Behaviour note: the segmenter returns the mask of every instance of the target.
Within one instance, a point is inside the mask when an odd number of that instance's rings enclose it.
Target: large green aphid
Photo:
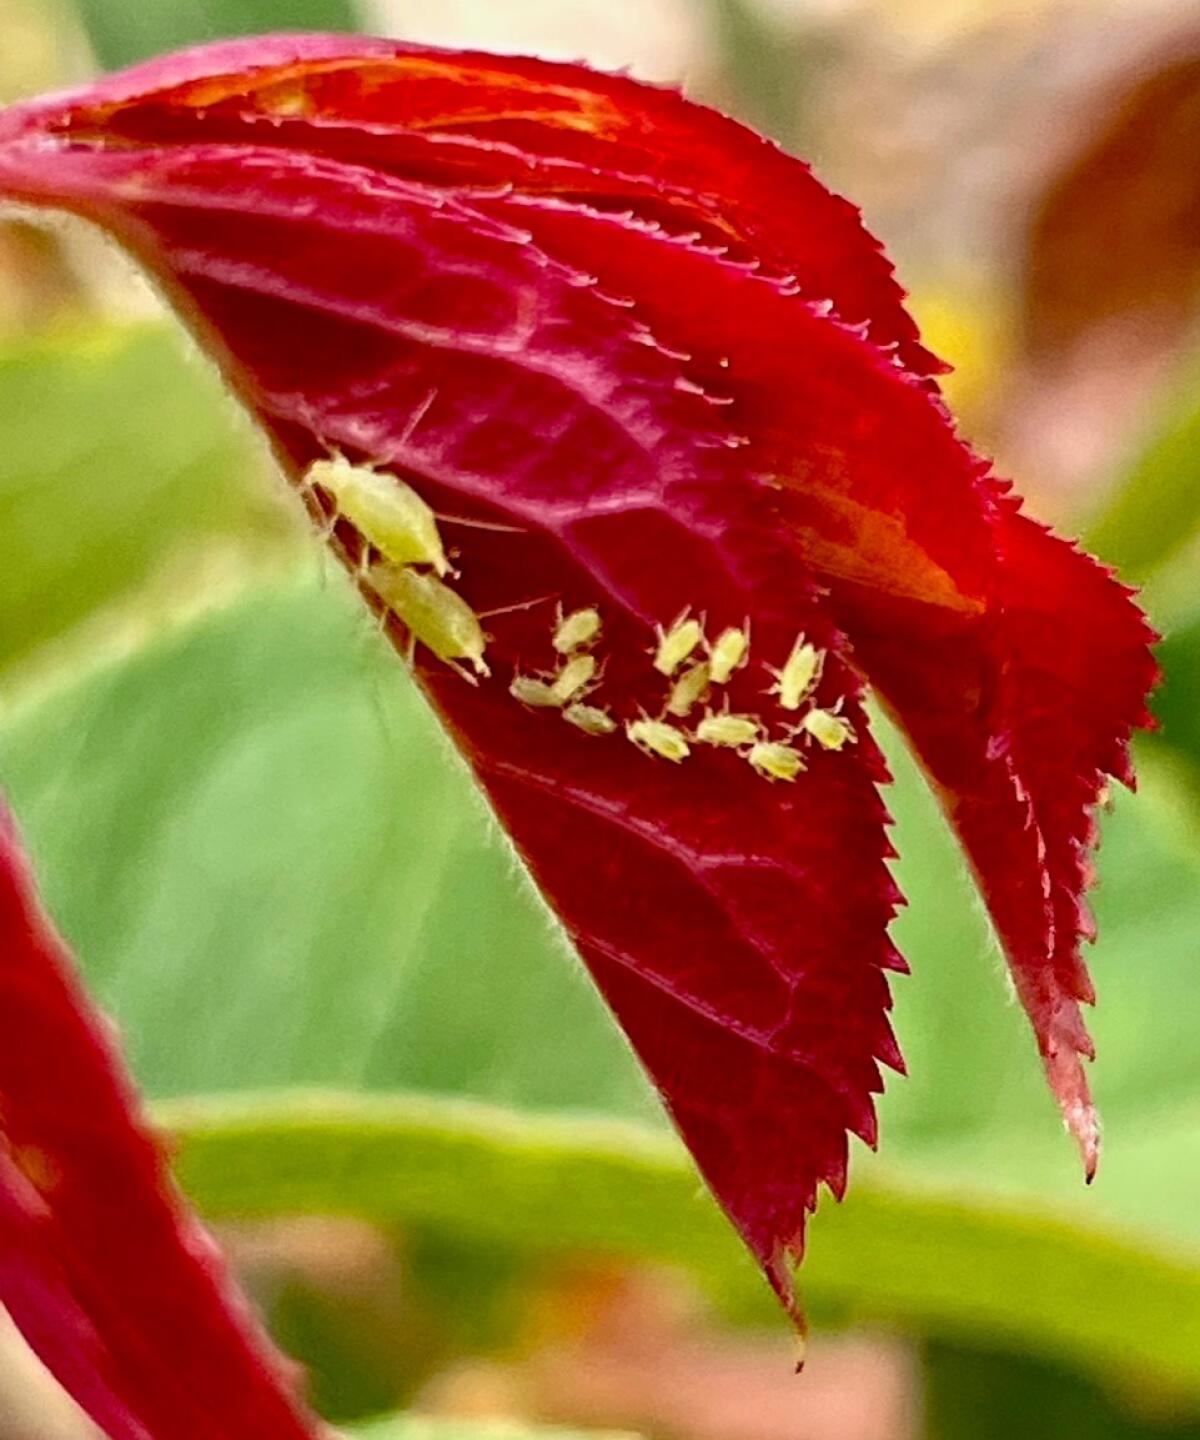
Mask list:
[[[444,576],[449,568],[434,512],[409,484],[389,473],[349,463],[343,456],[314,462],[305,473],[304,484],[318,486],[335,500],[338,515],[349,521],[375,550],[395,565],[428,565]]]
[[[424,645],[439,658],[448,662],[467,660],[478,674],[486,676],[490,673],[484,659],[486,639],[477,615],[460,595],[435,577],[423,571],[379,562],[367,571],[368,583],[387,609],[407,627],[416,641]]]

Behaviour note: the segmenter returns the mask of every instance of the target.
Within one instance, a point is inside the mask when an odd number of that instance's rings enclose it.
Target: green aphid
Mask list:
[[[552,683],[551,688],[559,704],[565,704],[577,698],[593,681],[598,666],[593,655],[583,654],[572,657],[558,673]]]
[[[689,757],[690,749],[686,737],[681,731],[664,722],[648,718],[627,721],[625,727],[627,737],[640,749],[650,755],[678,763]]]
[[[807,768],[803,756],[793,747],[784,743],[769,741],[760,741],[752,746],[746,758],[758,774],[771,781],[793,782],[801,772]]]
[[[750,641],[748,629],[729,627],[722,631],[710,648],[709,663],[712,682],[719,685],[726,684],[737,669],[745,663],[749,651]]]
[[[708,691],[710,683],[710,669],[707,662],[698,662],[685,669],[673,683],[666,705],[667,712],[672,715],[681,717],[686,716]]]
[[[819,650],[800,635],[796,640],[782,668],[774,672],[777,681],[769,693],[778,695],[780,707],[787,710],[797,710],[814,690],[821,676],[824,663],[824,652]]]
[[[686,610],[667,631],[659,629],[654,661],[654,668],[664,675],[670,676],[691,654],[703,639],[703,629],[698,620],[687,617]]]
[[[446,575],[449,565],[433,511],[409,484],[386,472],[352,464],[340,457],[314,462],[305,473],[305,484],[318,486],[333,498],[339,515],[348,520],[374,549],[395,565],[429,565],[440,575]]]
[[[612,734],[617,728],[617,723],[606,710],[589,704],[576,702],[569,705],[563,710],[563,719],[588,735],[599,736]]]
[[[801,728],[815,739],[822,748],[835,751],[841,750],[847,743],[853,743],[857,738],[855,730],[849,720],[837,713],[819,708],[812,708],[802,717]]]
[[[596,608],[587,608],[574,611],[559,620],[555,630],[552,643],[557,652],[566,655],[591,643],[599,635],[601,628],[601,618]]]
[[[467,660],[479,675],[490,674],[483,657],[486,641],[479,619],[466,601],[447,585],[426,572],[393,564],[378,563],[368,570],[368,582],[385,605],[411,632],[415,639],[444,661]]]
[[[700,722],[695,731],[696,742],[719,747],[741,749],[754,744],[761,737],[762,724],[755,716],[726,712],[709,712]]]

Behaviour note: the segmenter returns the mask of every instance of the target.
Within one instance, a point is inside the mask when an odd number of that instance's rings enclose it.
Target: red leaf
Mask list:
[[[226,1274],[215,1248],[173,1190],[161,1149],[140,1118],[135,1095],[107,1037],[79,991],[68,956],[38,905],[11,820],[0,808],[0,1300],[48,1369],[113,1440],[234,1440],[238,1437],[312,1437],[317,1433],[293,1398],[278,1361]]]
[[[1126,742],[1153,675],[1144,620],[1109,576],[1029,522],[952,432],[889,267],[849,206],[821,189],[808,170],[737,125],[672,94],[573,67],[343,38],[288,37],[201,49],[0,118],[0,184],[23,199],[75,209],[107,226],[156,275],[270,435],[315,518],[332,523],[332,499],[305,483],[309,465],[335,450],[410,482],[439,514],[461,572],[453,586],[486,621],[489,675],[476,682],[417,647],[415,670],[653,1077],[708,1181],[789,1306],[788,1254],[798,1255],[819,1182],[844,1188],[847,1129],[874,1144],[878,1061],[899,1067],[883,970],[903,968],[885,933],[896,902],[877,782],[887,777],[858,702],[865,677],[899,719],[937,788],[978,875],[1065,1114],[1094,1166],[1094,1123],[1077,1055],[1088,1050],[1076,1002],[1091,997],[1076,949],[1093,806],[1105,772],[1127,778]],[[657,631],[690,606],[712,635],[750,621],[751,663],[716,691],[781,743],[809,705],[843,712],[857,739],[838,751],[805,741],[803,775],[769,784],[736,752],[693,741],[685,762],[646,757],[621,734],[589,735],[511,697],[513,680],[560,665],[551,642],[556,607],[599,609],[604,666],[594,697],[622,725],[662,711],[667,682],[650,664]],[[827,656],[813,700],[787,712],[766,692],[799,634]],[[330,537],[376,609],[387,609],[361,564],[375,552],[343,514]]]

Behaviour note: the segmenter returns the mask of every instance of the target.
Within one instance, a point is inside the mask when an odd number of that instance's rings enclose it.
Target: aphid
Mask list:
[[[831,711],[813,707],[806,713],[801,722],[801,728],[810,735],[825,749],[837,751],[843,748],[846,743],[855,741],[857,737],[852,724],[842,716]]]
[[[576,702],[567,706],[563,713],[564,719],[588,735],[605,735],[613,733],[618,725],[607,711],[591,705]]]
[[[562,705],[574,699],[588,686],[595,676],[597,666],[595,658],[589,654],[581,654],[573,657],[565,664],[552,683],[551,689],[558,703]]]
[[[747,629],[729,627],[722,631],[709,651],[709,662],[712,682],[719,685],[727,683],[735,670],[745,663],[749,650],[750,639]]]
[[[771,671],[776,677],[776,684],[770,688],[769,693],[778,695],[780,707],[789,710],[797,710],[815,687],[821,676],[824,660],[824,653],[806,641],[801,633],[797,638],[782,669]]]
[[[670,714],[681,717],[687,715],[698,701],[702,699],[709,689],[710,677],[710,669],[707,662],[699,662],[689,666],[673,683],[665,708]]]
[[[758,774],[771,781],[778,780],[792,782],[807,767],[800,752],[790,745],[778,742],[760,740],[753,745],[746,758]]]
[[[509,693],[521,703],[532,708],[557,708],[562,704],[551,684],[533,677],[517,674],[509,685]]]
[[[684,733],[664,722],[647,718],[632,721],[627,721],[625,727],[627,737],[644,753],[678,763],[689,757],[690,749]]]
[[[594,607],[575,611],[560,619],[556,627],[552,642],[555,650],[562,654],[568,654],[592,642],[599,634],[601,627],[601,619],[598,611]]]
[[[761,733],[761,723],[753,716],[726,712],[716,713],[708,712],[700,722],[695,732],[695,738],[699,743],[728,748],[742,748],[757,742]]]
[[[490,674],[483,658],[486,642],[478,617],[468,604],[454,590],[427,573],[393,564],[380,563],[371,567],[368,573],[369,583],[383,602],[407,627],[415,638],[443,660],[467,659],[479,675]]]
[[[449,567],[434,513],[413,488],[393,475],[350,463],[341,456],[312,463],[304,476],[306,485],[318,485],[333,497],[339,514],[351,522],[371,545],[395,565],[423,564],[433,567],[440,576],[446,574]]]
[[[686,610],[665,633],[660,626],[658,632],[659,637],[654,658],[654,668],[664,675],[671,675],[691,654],[703,638],[702,626],[696,619],[688,618]]]

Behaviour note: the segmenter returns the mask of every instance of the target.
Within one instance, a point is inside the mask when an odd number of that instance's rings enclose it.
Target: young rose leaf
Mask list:
[[[161,1147],[141,1121],[135,1096],[102,1024],[81,994],[68,956],[38,904],[11,818],[0,806],[0,1248],[0,1300],[42,1362],[112,1440],[233,1440],[267,1435],[304,1440],[319,1433],[292,1394],[292,1383],[224,1271],[218,1252],[172,1188]]]
[[[954,435],[888,265],[852,210],[796,163],[741,127],[673,94],[574,67],[339,37],[283,37],[193,51],[0,116],[0,187],[29,202],[67,207],[107,227],[155,276],[265,429],[304,500],[413,668],[651,1074],[703,1173],[787,1305],[794,1307],[790,1272],[819,1183],[844,1188],[847,1130],[873,1144],[880,1062],[899,1068],[884,971],[904,967],[886,935],[896,902],[878,783],[887,777],[860,703],[865,679],[897,716],[934,782],[977,873],[1063,1110],[1093,1168],[1096,1129],[1078,1056],[1089,1051],[1077,1004],[1091,996],[1077,950],[1093,811],[1106,773],[1129,779],[1126,743],[1153,675],[1144,620],[1108,574],[1031,523]]]

